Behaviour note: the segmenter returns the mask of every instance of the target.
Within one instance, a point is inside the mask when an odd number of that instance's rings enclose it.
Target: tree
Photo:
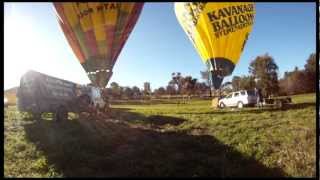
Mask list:
[[[110,88],[104,88],[102,91],[102,96],[105,101],[109,101],[108,100],[113,98],[112,93],[112,89]]]
[[[237,91],[241,89],[241,84],[240,86],[241,81],[241,77],[237,76],[233,76],[232,81],[232,83],[233,91]]]
[[[166,88],[166,92],[167,94],[172,95],[176,94],[176,89],[174,88],[175,87],[170,84],[168,84]]]
[[[118,83],[114,82],[113,81],[110,85],[111,89],[118,88],[119,87]]]
[[[197,81],[197,79],[193,78],[191,77],[193,76],[188,76],[183,78],[182,79],[182,92],[183,94],[187,94],[189,96],[192,94],[194,94]]]
[[[317,73],[316,72],[316,65],[317,67],[316,57],[315,53],[312,53],[307,60],[307,62],[304,67],[305,67],[305,78],[306,82],[305,84],[306,88],[306,92],[315,92],[316,90],[317,83],[316,80]]]
[[[172,73],[172,78],[169,82],[169,86],[170,85],[175,88],[176,92],[179,94],[181,94],[182,86],[183,82],[181,81],[183,81],[183,77],[182,77],[180,72],[176,72],[178,73]]]
[[[253,76],[242,76],[240,83],[241,87],[240,85],[240,90],[253,90],[255,88],[256,84]]]
[[[195,93],[201,96],[202,95],[206,94],[209,89],[209,88],[205,82],[197,82],[195,86],[196,86],[195,89]]]
[[[124,96],[129,99],[132,99],[133,95],[133,92],[131,88],[129,87],[124,87],[126,88],[122,88],[124,89],[123,92]]]
[[[136,99],[141,97],[141,95],[142,95],[140,90],[137,86],[133,86],[132,89],[133,93],[133,97]]]
[[[165,95],[166,93],[166,92],[165,88],[161,87],[158,89],[159,94],[161,95]]]
[[[240,76],[234,76],[232,80],[232,83],[233,91],[244,90],[249,90],[254,89],[254,88],[256,84],[254,78],[251,76],[244,76],[238,77]]]
[[[119,99],[121,96],[121,89],[119,85],[117,84],[119,83],[113,82],[110,84],[111,89],[111,93],[112,97],[117,98]]]
[[[290,95],[299,94],[307,92],[306,85],[306,72],[305,74],[304,70],[300,70],[296,67],[295,66],[295,70],[291,72],[286,72],[284,78],[280,80],[279,85],[281,88],[281,89],[280,93],[284,95]]]
[[[223,92],[227,94],[233,91],[231,90],[233,89],[232,86],[232,82],[226,82],[222,84],[221,87],[220,87]]]
[[[273,58],[267,54],[261,56],[257,56],[250,64],[249,68],[249,72],[256,81],[257,83],[257,87],[262,89],[262,93],[264,97],[267,97],[271,95],[275,95],[278,94],[279,89],[278,76],[278,67]]]
[[[291,95],[305,93],[315,92],[317,83],[316,80],[316,67],[317,65],[316,60],[315,53],[312,53],[307,60],[303,70],[299,70],[298,66],[294,68],[294,71],[290,72],[285,72],[283,79],[281,79],[279,85],[281,89],[281,94],[286,95]]]
[[[118,98],[121,99],[122,99],[124,94],[124,90],[125,88],[121,86],[119,86],[119,91]]]
[[[304,65],[306,73],[307,72],[314,73],[315,75],[316,71],[316,65],[317,67],[316,57],[315,53],[312,53],[307,60],[307,63]]]
[[[160,87],[154,91],[155,96],[159,96],[167,94],[166,93],[166,92],[165,88],[161,87]]]

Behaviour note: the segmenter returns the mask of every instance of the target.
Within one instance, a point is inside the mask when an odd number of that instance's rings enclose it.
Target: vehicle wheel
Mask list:
[[[40,109],[39,108],[34,106],[35,107],[32,107],[30,112],[31,112],[33,119],[37,121],[41,120],[41,114],[42,114]]]
[[[37,121],[41,120],[41,113],[37,112],[33,112],[35,113],[32,113],[33,118]]]
[[[281,109],[284,108],[284,103],[281,101],[277,101],[276,103],[276,107]]]
[[[220,103],[219,107],[222,108],[226,107],[224,106],[226,105],[222,102],[223,103]]]
[[[239,108],[243,108],[243,104],[240,100],[240,102],[238,102],[237,107]]]
[[[68,113],[64,107],[62,106],[61,106],[56,110],[55,115],[55,121],[58,122],[66,121],[68,117]]]

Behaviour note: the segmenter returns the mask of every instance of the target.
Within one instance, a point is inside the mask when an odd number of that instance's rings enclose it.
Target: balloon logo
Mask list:
[[[105,87],[112,75],[112,69],[124,45],[136,23],[143,7],[144,3],[126,3],[102,2],[82,3],[78,2],[74,3],[66,3],[57,2],[53,3],[57,13],[57,18],[66,38],[74,53],[85,70],[89,78],[93,84],[99,87]]]
[[[175,12],[178,20],[184,30],[198,52],[202,60],[207,66],[208,70],[210,71],[212,83],[215,89],[219,89],[224,77],[230,75],[233,71],[240,57],[250,33],[254,22],[255,12],[255,7],[254,3],[222,3],[186,2],[188,3],[180,2],[175,2]]]

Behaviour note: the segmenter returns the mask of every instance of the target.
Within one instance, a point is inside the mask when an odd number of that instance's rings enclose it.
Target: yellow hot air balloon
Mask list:
[[[211,80],[215,89],[219,88],[224,77],[230,75],[233,71],[239,59],[252,28],[254,22],[255,12],[255,7],[254,3],[246,2],[239,3],[235,2],[218,2],[214,3],[208,2],[209,3],[201,2],[175,2],[175,12],[179,22],[200,55],[201,58],[206,65],[211,74]]]
[[[67,39],[69,44],[83,67],[92,83],[97,86],[102,87],[106,86],[112,74],[112,69],[124,45],[136,23],[143,7],[144,3],[99,2],[82,2],[68,3],[57,2],[53,3],[56,10],[59,23]]]

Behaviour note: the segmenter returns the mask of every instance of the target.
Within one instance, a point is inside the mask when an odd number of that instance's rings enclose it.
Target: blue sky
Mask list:
[[[142,88],[145,81],[151,82],[151,89],[166,86],[171,77],[171,72],[180,72],[184,75],[190,75],[201,80],[200,71],[206,68],[195,49],[178,22],[174,12],[173,3],[145,3],[143,10],[137,23],[121,53],[113,69],[114,73],[109,83],[114,81],[123,86],[137,86]],[[4,36],[4,85],[6,89],[19,85],[20,76],[30,68],[56,77],[82,84],[90,82],[68,44],[57,22],[52,3],[5,3]],[[309,55],[316,51],[316,3],[256,3],[256,20],[245,49],[232,75],[224,79],[231,80],[233,75],[247,75],[249,63],[257,56],[267,53],[272,56],[279,67],[280,76],[286,71],[292,71],[296,65],[302,69]]]

